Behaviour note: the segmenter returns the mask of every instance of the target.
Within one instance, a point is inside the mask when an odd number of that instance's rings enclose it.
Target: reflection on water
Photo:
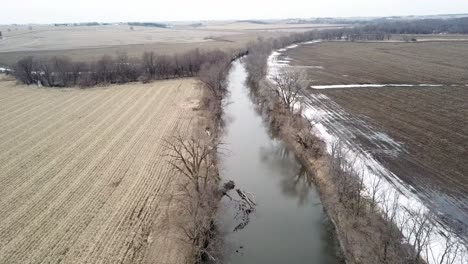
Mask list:
[[[271,166],[273,169],[281,171],[281,176],[283,176],[280,182],[283,195],[298,199],[298,206],[306,206],[309,202],[309,193],[314,186],[311,177],[303,166],[296,162],[293,154],[287,150],[285,146],[281,144],[277,144],[269,147],[261,148],[260,151],[262,162],[266,163],[267,166]],[[296,168],[292,168],[289,166],[283,166],[285,162],[292,163]],[[293,178],[290,172],[284,170],[290,170],[292,169],[296,172]]]
[[[239,62],[235,62],[229,77],[230,103],[226,105],[225,111],[229,120],[226,124],[226,133],[222,140],[225,144],[224,148],[228,150],[221,155],[221,174],[224,179],[234,181],[237,186],[252,193],[255,197],[257,205],[255,211],[249,214],[247,219],[236,217],[236,210],[232,210],[233,202],[227,198],[223,198],[224,206],[220,214],[221,229],[226,232],[226,253],[227,263],[266,263],[270,264],[281,263],[338,263],[333,242],[327,229],[327,223],[319,197],[313,186],[310,178],[294,157],[284,146],[281,142],[271,138],[268,132],[249,97],[249,93],[245,85],[246,74],[243,65]]]

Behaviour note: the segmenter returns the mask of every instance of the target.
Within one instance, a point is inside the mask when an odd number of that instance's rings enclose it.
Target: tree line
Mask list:
[[[384,32],[390,34],[439,34],[443,33],[460,34],[468,34],[468,16],[463,18],[445,19],[428,19],[388,21],[381,21],[373,22],[363,27],[363,30],[370,31],[379,31]]]
[[[128,22],[128,25],[132,26],[136,26],[153,27],[166,28],[170,27],[168,25],[163,23],[149,22]]]
[[[218,50],[206,51],[195,49],[181,54],[169,55],[161,55],[151,51],[143,53],[140,58],[134,58],[130,57],[125,53],[118,53],[114,56],[105,55],[96,61],[89,63],[74,61],[67,57],[62,56],[58,56],[47,58],[37,58],[30,56],[24,58],[18,61],[14,68],[14,74],[18,80],[25,84],[36,84],[49,87],[69,87],[74,86],[89,87],[101,84],[115,84],[139,81],[146,82],[154,80],[189,77],[199,76],[201,70],[206,71],[214,71],[210,65],[228,65],[235,53],[229,53]],[[211,74],[203,73],[202,75],[206,76]]]

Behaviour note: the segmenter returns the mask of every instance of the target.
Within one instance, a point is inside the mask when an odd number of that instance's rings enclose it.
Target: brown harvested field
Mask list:
[[[468,88],[462,87],[424,87],[404,88],[394,87],[381,89],[369,88],[343,89],[326,89],[319,92],[326,95],[350,112],[363,118],[375,128],[388,134],[399,142],[403,142],[409,154],[407,162],[396,161],[392,166],[402,171],[399,174],[406,180],[421,186],[434,188],[442,190],[446,193],[462,197],[468,194]],[[412,174],[405,171],[411,165]]]
[[[410,43],[399,43],[385,42],[381,43],[349,42],[324,42],[289,50],[286,55],[292,59],[291,65],[320,66],[324,69],[310,69],[308,73],[313,85],[340,84],[395,83],[400,84],[468,84],[468,42],[432,42]]]
[[[86,28],[77,32],[73,28],[68,30],[60,29],[50,29],[42,31],[38,30],[31,33],[26,32],[18,36],[6,37],[0,41],[0,65],[13,65],[20,59],[26,56],[46,57],[57,56],[67,56],[76,61],[94,61],[105,55],[114,55],[118,52],[125,52],[130,56],[139,57],[146,51],[153,51],[159,54],[169,55],[186,51],[197,48],[204,49],[220,49],[224,50],[241,48],[250,41],[254,40],[259,36],[271,36],[277,33],[237,32],[227,32],[180,29],[151,29],[136,26],[134,31],[127,28],[112,27],[107,30],[95,31]]]
[[[331,126],[344,129],[337,132],[342,136],[357,143],[405,182],[413,186],[421,198],[441,212],[444,220],[464,229],[464,237],[468,240],[468,160],[468,87],[464,84],[468,84],[468,43],[453,42],[401,43],[356,43],[332,42],[299,47],[286,52],[294,65],[323,65],[323,69],[307,69],[310,79],[315,80],[311,85],[334,84],[382,84],[389,83],[428,84],[447,84],[440,87],[401,87],[367,88],[315,89],[309,90],[312,95],[324,94],[338,105],[320,99],[320,95],[313,97],[319,108],[335,114],[337,124]],[[391,143],[381,132],[385,133],[398,144]]]
[[[0,229],[0,263],[182,263],[189,252],[176,225],[181,216],[177,212],[178,204],[170,199],[181,179],[175,177],[164,155],[163,140],[177,133],[188,136],[197,122],[200,112],[195,110],[202,95],[194,79],[163,81],[148,84],[132,84],[89,89],[47,89],[19,86],[3,77],[0,81]],[[173,217],[169,223],[167,216]]]
[[[0,41],[0,65],[12,66],[20,59],[26,56],[46,57],[55,56],[67,56],[77,61],[94,61],[106,54],[113,55],[119,52],[126,52],[129,56],[140,57],[144,51],[153,51],[157,53],[167,55],[187,51],[194,48],[207,49],[220,49],[225,50],[242,48],[249,42],[261,37],[265,38],[284,35],[290,32],[294,32],[333,27],[341,27],[341,25],[311,24],[290,24],[282,23],[262,24],[228,21],[208,21],[203,23],[201,27],[194,27],[184,23],[176,24],[171,28],[165,28],[134,26],[133,30],[127,25],[87,26],[61,26],[57,27],[50,25],[33,25],[31,30],[26,26],[0,25],[0,30],[5,35]]]
[[[38,58],[43,57],[66,56],[75,61],[89,62],[98,60],[104,55],[109,55],[113,56],[120,52],[125,52],[131,57],[141,58],[142,54],[147,51],[153,51],[158,54],[165,55],[170,55],[185,52],[197,48],[204,50],[220,49],[223,50],[238,49],[242,47],[250,41],[256,39],[257,34],[253,34],[248,36],[239,36],[239,40],[221,39],[200,42],[184,43],[159,43],[137,44],[93,47],[85,48],[53,50],[45,50],[19,51],[0,53],[0,65],[4,65],[12,67],[18,60],[27,56],[33,56]]]

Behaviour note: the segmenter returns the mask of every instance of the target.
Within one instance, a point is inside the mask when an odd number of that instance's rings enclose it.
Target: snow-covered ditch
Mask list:
[[[379,206],[382,212],[393,219],[395,224],[401,229],[406,241],[413,245],[421,240],[421,232],[426,232],[425,246],[420,255],[430,264],[453,263],[468,264],[468,255],[461,239],[440,221],[436,213],[434,218],[431,218],[429,224],[425,223],[423,230],[417,230],[425,220],[430,210],[417,195],[415,190],[377,160],[372,153],[364,150],[352,137],[345,136],[354,133],[349,125],[349,114],[331,99],[323,94],[305,96],[302,105],[297,107],[303,109],[303,115],[314,123],[314,133],[325,142],[329,154],[339,152],[347,165],[347,167],[351,167],[355,174],[361,177],[366,188],[363,195],[370,197],[375,194],[379,202]],[[314,41],[289,46],[274,52],[268,57],[268,78],[272,81],[271,77],[277,75],[279,70],[288,66],[289,59],[279,59],[284,51],[306,44],[316,43],[320,41]],[[375,134],[367,136],[382,146],[387,146],[387,151],[393,151],[397,156],[400,151],[405,151],[403,146],[384,133],[377,132],[368,126],[363,132]],[[370,84],[368,85],[336,85],[316,86],[311,88],[320,89],[370,87],[441,86],[439,85],[396,85]],[[362,120],[353,120],[353,122],[366,123]]]

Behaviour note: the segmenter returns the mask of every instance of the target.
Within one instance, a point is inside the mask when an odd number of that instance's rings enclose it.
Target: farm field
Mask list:
[[[313,102],[317,107],[333,114],[337,123],[333,125],[342,138],[358,143],[363,150],[369,153],[403,181],[411,186],[425,202],[441,212],[442,218],[454,227],[466,230],[468,221],[468,124],[468,88],[467,65],[468,44],[456,42],[394,43],[355,43],[331,42],[305,46],[288,50],[286,56],[291,59],[291,64],[297,66],[316,65],[324,68],[308,68],[307,71],[312,85],[339,84],[443,84],[438,87],[423,86],[416,87],[353,88],[331,89],[309,89]],[[464,233],[464,238],[468,239],[468,233]],[[331,100],[323,100],[324,96]]]
[[[458,84],[463,85],[468,84],[468,77],[466,73],[468,69],[468,43],[462,42],[432,42],[410,43],[396,43],[392,42],[370,43],[361,42],[357,43],[349,42],[325,42],[288,50],[286,54],[291,60],[291,65],[318,66],[323,68],[314,67],[307,71],[313,85],[342,84],[379,84],[383,83],[398,84]]]
[[[340,27],[340,25],[312,24],[284,24],[280,23],[266,24],[260,24],[244,22],[224,21],[214,21],[210,22],[201,22],[202,26],[196,27],[180,23],[168,28],[133,26],[133,30],[127,25],[87,26],[61,26],[57,27],[50,25],[33,25],[31,30],[26,26],[14,26],[0,25],[0,29],[5,37],[0,40],[0,65],[12,65],[25,56],[36,56],[41,57],[60,56],[64,55],[78,61],[87,61],[96,60],[105,54],[113,55],[119,52],[126,52],[130,56],[140,57],[144,51],[155,51],[156,53],[168,55],[183,52],[194,48],[207,49],[237,49],[243,47],[249,42],[255,40],[259,37],[267,37],[280,36],[292,32],[333,27]]]
[[[197,122],[199,113],[196,109],[202,93],[194,79],[183,79],[142,84],[138,83],[88,89],[48,89],[20,86],[2,76],[0,80],[0,190],[0,263],[183,263],[188,251],[177,226],[179,216],[177,203],[167,197],[176,193],[180,179],[176,178],[164,154],[163,140],[178,133],[188,137]]]

